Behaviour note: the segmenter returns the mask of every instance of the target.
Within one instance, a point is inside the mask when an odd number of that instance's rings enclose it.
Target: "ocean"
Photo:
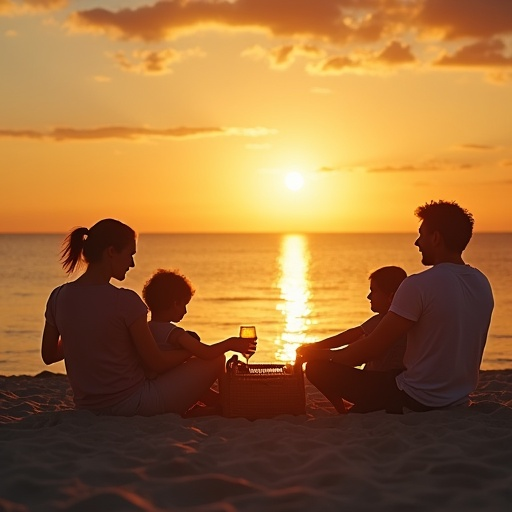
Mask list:
[[[424,270],[414,243],[417,234],[140,234],[134,267],[123,282],[113,284],[133,289],[140,294],[145,281],[156,268],[178,269],[190,279],[196,291],[181,326],[196,331],[207,344],[238,335],[239,325],[255,325],[258,333],[258,350],[250,362],[285,362],[293,360],[296,346],[301,343],[319,340],[361,323],[371,315],[367,298],[370,273],[383,265],[401,265],[409,275]],[[66,372],[63,363],[45,366],[40,357],[40,342],[46,301],[51,290],[68,279],[57,260],[64,235],[1,234],[0,239],[0,282],[2,286],[0,301],[0,375],[34,375],[44,370]],[[479,268],[488,276],[494,291],[495,307],[481,369],[512,369],[512,233],[476,233],[464,254],[466,263]]]

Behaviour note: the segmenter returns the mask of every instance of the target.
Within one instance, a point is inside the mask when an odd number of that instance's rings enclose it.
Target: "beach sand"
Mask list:
[[[0,511],[159,511],[176,510],[199,511],[435,511],[507,511],[512,509],[512,371],[482,371],[479,389],[472,395],[472,406],[448,410],[391,415],[381,412],[340,416],[314,387],[306,382],[307,414],[252,421],[211,417],[184,419],[173,413],[149,418],[98,417],[88,412],[74,410],[66,376],[46,372],[34,377],[20,376],[0,377]]]

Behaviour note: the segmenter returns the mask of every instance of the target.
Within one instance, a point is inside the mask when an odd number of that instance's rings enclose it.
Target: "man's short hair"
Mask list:
[[[474,220],[472,214],[467,210],[459,206],[456,202],[440,201],[431,201],[431,202],[417,208],[414,214],[422,220],[429,231],[438,231],[441,235],[447,248],[454,251],[462,253],[469,242],[472,236]]]
[[[168,308],[176,301],[184,301],[188,304],[195,292],[190,281],[177,270],[158,269],[144,285],[142,293],[145,303],[152,312],[161,311]]]
[[[406,271],[400,267],[394,266],[387,266],[385,267],[381,267],[370,274],[369,279],[373,281],[382,291],[388,294],[394,294],[403,280],[407,277]]]

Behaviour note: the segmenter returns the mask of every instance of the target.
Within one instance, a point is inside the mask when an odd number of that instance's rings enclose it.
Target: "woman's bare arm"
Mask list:
[[[45,364],[48,365],[64,360],[64,356],[62,342],[58,329],[54,326],[45,322],[42,338],[41,353],[42,359]]]
[[[174,350],[164,351],[160,349],[155,341],[147,323],[147,318],[142,316],[130,325],[130,333],[134,342],[137,351],[143,363],[148,370],[155,372],[159,374],[164,372],[181,364],[191,357],[192,353],[187,350]]]

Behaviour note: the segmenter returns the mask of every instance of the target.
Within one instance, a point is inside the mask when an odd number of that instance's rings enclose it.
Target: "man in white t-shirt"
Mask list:
[[[396,292],[389,311],[374,331],[364,339],[337,351],[303,350],[300,354],[307,363],[306,376],[333,404],[340,413],[346,412],[347,402],[354,404],[354,410],[360,412],[380,410],[401,414],[404,407],[416,411],[424,411],[467,403],[478,382],[479,371],[494,304],[491,286],[482,272],[464,263],[462,253],[471,239],[474,221],[471,214],[454,202],[434,201],[417,208],[415,214],[422,221],[415,244],[422,255],[422,263],[433,268],[406,278]],[[404,358],[405,369],[402,373],[362,371],[354,367],[374,358],[389,349],[403,334],[407,334],[407,346]],[[335,364],[337,372],[331,371]]]

